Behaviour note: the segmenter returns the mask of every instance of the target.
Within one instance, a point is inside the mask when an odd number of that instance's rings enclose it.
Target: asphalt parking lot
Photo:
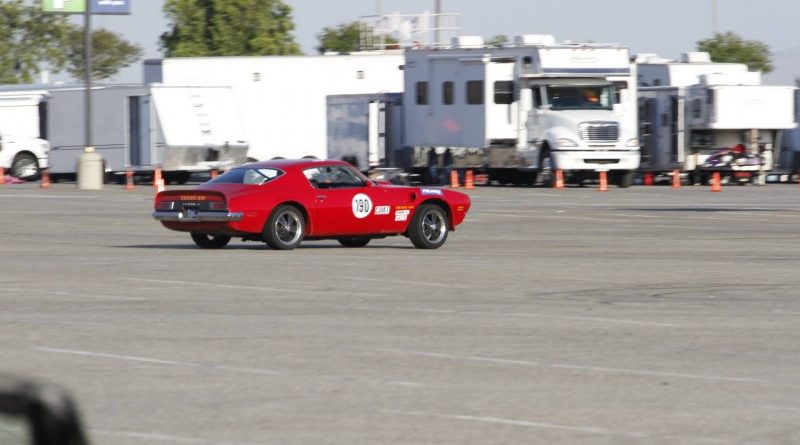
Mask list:
[[[291,252],[272,251],[260,243],[234,241],[223,251],[198,250],[186,234],[167,231],[150,217],[153,190],[143,185],[130,192],[116,185],[95,192],[77,191],[74,184],[54,184],[50,190],[29,184],[0,186],[0,351],[2,370],[62,383],[78,398],[93,444],[154,444],[800,444],[800,192],[797,185],[726,186],[722,193],[710,193],[707,187],[635,187],[600,193],[591,187],[563,189],[480,187],[472,191],[472,212],[441,250],[422,252],[400,237],[374,241],[365,248],[345,249],[333,241],[308,242]]]

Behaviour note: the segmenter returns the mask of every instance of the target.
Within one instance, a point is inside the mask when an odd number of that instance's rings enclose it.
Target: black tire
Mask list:
[[[544,147],[540,156],[537,174],[538,181],[542,187],[548,188],[552,188],[556,186],[555,173],[556,168],[553,162],[549,148]]]
[[[339,238],[338,241],[342,246],[347,247],[353,248],[362,247],[366,246],[370,241],[370,238],[361,238],[355,237],[353,238]]]
[[[37,179],[39,176],[39,165],[36,157],[29,153],[18,153],[13,159],[9,174],[19,179],[28,181]]]
[[[278,250],[291,250],[297,247],[302,242],[305,231],[305,219],[302,212],[296,207],[292,205],[285,204],[279,206],[271,212],[263,231],[263,237],[266,243],[272,248]]]
[[[195,244],[200,247],[206,249],[219,249],[224,247],[228,244],[232,237],[225,235],[214,235],[202,233],[198,233],[192,232],[191,237]]]
[[[423,204],[416,212],[411,221],[408,231],[409,238],[415,247],[422,249],[436,249],[440,247],[445,243],[448,233],[448,221],[447,212],[440,206],[433,204]]]
[[[187,183],[190,179],[192,173],[185,171],[171,171],[169,172],[164,172],[163,174],[165,182],[169,184],[176,184],[183,185]]]
[[[614,172],[614,184],[621,188],[627,188],[631,186],[633,182],[635,171],[631,170],[624,171],[618,171]]]

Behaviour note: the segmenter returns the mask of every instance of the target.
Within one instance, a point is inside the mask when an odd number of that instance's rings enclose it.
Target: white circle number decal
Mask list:
[[[372,202],[370,198],[365,194],[359,193],[353,197],[352,204],[352,209],[353,213],[356,218],[360,219],[364,218],[369,215],[372,209]]]

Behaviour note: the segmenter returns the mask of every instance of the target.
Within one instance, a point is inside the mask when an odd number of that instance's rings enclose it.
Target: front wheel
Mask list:
[[[408,229],[409,237],[414,246],[421,249],[436,249],[440,247],[445,243],[448,233],[447,216],[445,211],[442,207],[432,204],[423,204],[414,215]]]
[[[633,170],[628,170],[626,171],[619,171],[613,172],[613,180],[614,184],[621,188],[627,188],[631,186],[633,182],[635,171]]]
[[[36,157],[28,153],[20,153],[15,156],[11,166],[10,175],[23,180],[33,180],[37,178],[39,173],[39,165]]]
[[[278,250],[291,250],[297,247],[303,241],[305,226],[305,222],[303,214],[297,207],[290,205],[281,205],[272,212],[264,228],[263,237],[266,243],[272,248]]]
[[[555,176],[555,168],[552,156],[549,150],[543,151],[539,161],[538,176],[539,181],[542,187],[551,188],[555,187],[556,183]]]
[[[225,235],[214,235],[202,233],[196,233],[192,232],[191,237],[194,242],[198,246],[205,249],[219,249],[224,247],[228,244],[232,237]]]

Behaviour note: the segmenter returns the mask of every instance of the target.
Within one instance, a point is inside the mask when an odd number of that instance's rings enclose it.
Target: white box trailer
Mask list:
[[[403,56],[401,51],[386,51],[340,55],[174,58],[148,62],[146,82],[159,81],[163,87],[229,87],[249,146],[247,157],[253,160],[264,160],[279,157],[288,158],[311,157],[328,158],[327,145],[327,96],[401,92],[403,84]]]
[[[766,173],[774,169],[780,154],[781,130],[795,128],[795,88],[790,86],[768,86],[760,84],[760,73],[748,71],[745,64],[711,63],[706,53],[684,54],[682,62],[646,59],[640,59],[637,68],[639,75],[639,101],[640,137],[642,144],[642,170],[656,174],[678,171],[689,173],[693,182],[706,181],[711,173],[718,171],[735,181],[756,181],[763,184]]]
[[[632,71],[627,48],[612,44],[556,43],[552,36],[544,35],[517,36],[514,44],[501,47],[486,47],[478,36],[453,38],[453,47],[410,49],[406,52],[404,102],[405,143],[414,149],[414,165],[423,171],[442,161],[442,152],[449,148],[453,154],[453,166],[485,169],[492,179],[502,182],[554,184],[554,169],[563,170],[569,178],[579,181],[588,176],[596,177],[596,171],[610,171],[612,182],[628,187],[639,164],[635,75]]]

